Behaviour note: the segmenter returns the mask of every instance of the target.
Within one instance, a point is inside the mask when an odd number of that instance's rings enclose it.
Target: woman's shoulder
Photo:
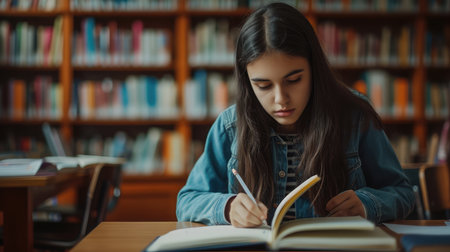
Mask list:
[[[225,126],[225,128],[235,127],[237,118],[236,113],[236,105],[233,104],[220,113],[217,119],[217,121],[218,121]]]

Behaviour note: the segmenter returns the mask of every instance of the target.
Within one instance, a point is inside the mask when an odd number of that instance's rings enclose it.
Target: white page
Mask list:
[[[188,228],[173,230],[164,235],[159,237],[155,242],[148,247],[146,251],[150,251],[169,250],[173,251],[204,246],[213,246],[223,244],[227,244],[251,242],[265,242],[269,239],[270,232],[270,228],[237,228],[230,225],[218,225],[216,226],[209,226]]]
[[[395,224],[383,223],[384,225],[393,231],[399,234],[415,234],[434,235],[450,235],[450,226],[429,226],[409,225]]]

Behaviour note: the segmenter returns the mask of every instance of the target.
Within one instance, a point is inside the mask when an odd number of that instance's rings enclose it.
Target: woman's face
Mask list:
[[[310,68],[308,60],[305,57],[291,56],[281,52],[275,51],[263,55],[247,65],[248,76],[253,90],[258,100],[267,113],[273,118],[282,126],[282,130],[288,132],[294,129],[294,125],[302,114],[308,102],[311,91],[311,85]]]

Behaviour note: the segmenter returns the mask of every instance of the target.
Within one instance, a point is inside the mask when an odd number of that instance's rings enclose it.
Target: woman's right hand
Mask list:
[[[254,227],[262,225],[263,221],[267,219],[267,215],[268,209],[263,203],[258,201],[258,206],[244,193],[240,193],[233,198],[228,201],[227,204],[225,213],[227,213],[227,218],[232,225],[236,227]]]

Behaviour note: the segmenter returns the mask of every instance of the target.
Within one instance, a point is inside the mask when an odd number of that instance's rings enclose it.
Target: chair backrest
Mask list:
[[[86,196],[85,207],[82,222],[82,230],[81,235],[84,236],[97,226],[101,222],[105,219],[109,209],[109,204],[116,204],[117,200],[120,195],[117,191],[120,187],[121,177],[121,165],[115,164],[96,164],[93,170],[93,172]]]
[[[447,164],[437,164],[428,168],[423,174],[424,177],[422,181],[426,184],[426,194],[427,194],[430,211],[439,211],[446,210],[450,209],[450,172]]]

